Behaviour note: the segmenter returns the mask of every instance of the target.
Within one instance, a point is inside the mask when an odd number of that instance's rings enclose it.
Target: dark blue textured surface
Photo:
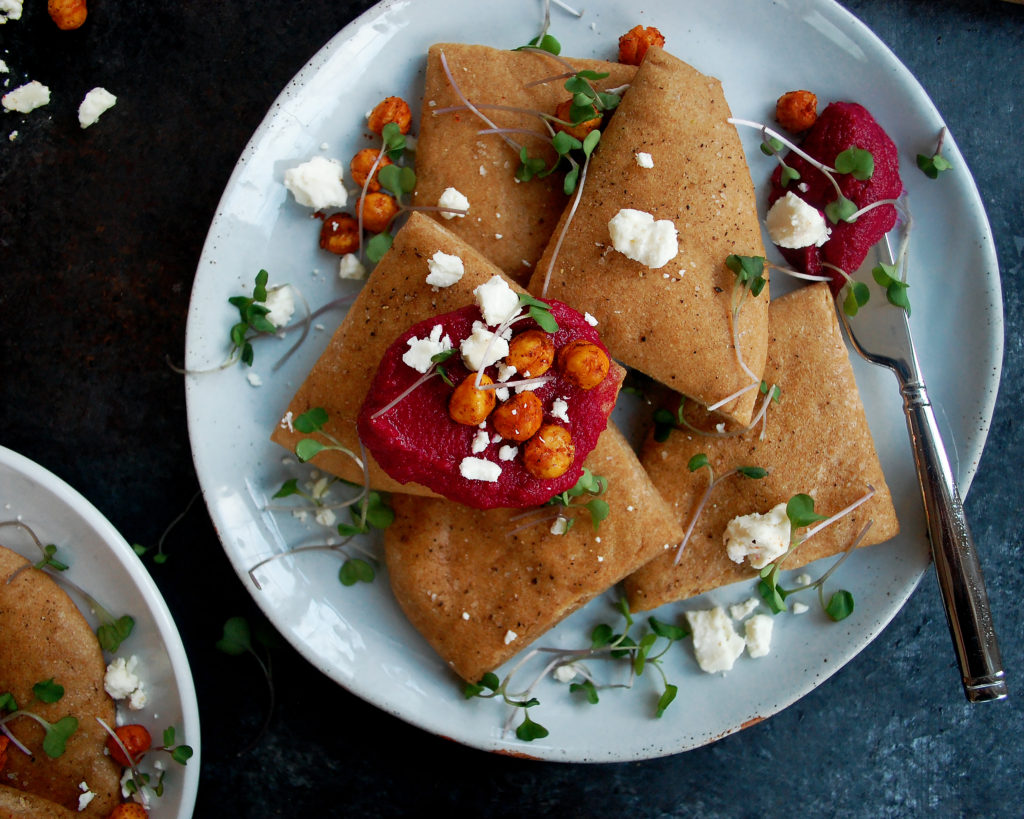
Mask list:
[[[193,662],[202,711],[205,762],[197,816],[390,815],[438,810],[496,816],[796,816],[1020,815],[1024,792],[1022,677],[1024,649],[1017,613],[1024,595],[1020,403],[1024,358],[1021,342],[1024,269],[1024,189],[1020,107],[1024,97],[1024,6],[993,0],[853,0],[844,4],[884,39],[922,83],[952,129],[986,203],[1000,258],[1006,328],[1003,382],[986,452],[967,503],[1010,676],[1011,701],[977,707],[964,703],[934,578],[931,573],[884,634],[835,677],[777,716],[706,748],[650,762],[592,766],[544,764],[486,755],[422,733],[346,694],[281,644],[273,652],[279,700],[269,731],[253,752],[234,756],[256,730],[266,707],[256,666],[213,650],[223,619],[238,612],[258,621],[255,606],[230,570],[204,512],[196,508],[167,544],[174,558],[152,571],[175,613]],[[367,4],[323,0],[193,3],[94,0],[86,29],[71,33],[55,32],[40,2],[27,3],[23,21],[0,27],[0,56],[21,76],[45,78],[61,94],[44,113],[19,121],[17,143],[0,140],[0,441],[51,469],[87,495],[130,540],[152,543],[197,489],[188,448],[181,383],[161,363],[166,352],[180,358],[189,290],[207,225],[236,157],[280,88],[323,42]],[[93,84],[125,89],[115,127],[78,131],[73,109]],[[14,119],[0,114],[3,138]]]

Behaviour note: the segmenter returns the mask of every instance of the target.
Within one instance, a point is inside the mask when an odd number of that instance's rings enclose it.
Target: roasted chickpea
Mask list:
[[[492,421],[495,431],[505,439],[520,442],[527,440],[537,432],[543,421],[543,404],[533,391],[524,391],[506,401],[496,408],[492,416]]]
[[[402,134],[407,134],[411,126],[411,111],[408,104],[401,97],[391,96],[381,101],[372,111],[368,120],[368,126],[373,133],[381,134],[384,126],[390,122],[395,122]]]
[[[359,232],[356,218],[346,213],[338,213],[325,218],[320,233],[319,244],[321,248],[338,255],[342,255],[357,252],[359,247]]]
[[[350,162],[350,171],[356,184],[361,188],[366,184],[367,176],[381,152],[375,149],[367,148],[359,151]],[[367,187],[368,192],[374,192],[379,191],[381,187],[378,177],[381,168],[394,163],[385,155],[380,160]]]
[[[625,64],[639,66],[643,60],[650,46],[665,47],[665,38],[656,27],[643,27],[638,25],[619,38],[619,51],[618,62]]]
[[[610,362],[606,353],[596,344],[582,339],[578,339],[562,347],[557,353],[557,367],[567,379],[582,389],[589,390],[601,383],[610,370]]]
[[[87,15],[87,8],[85,0],[48,0],[48,11],[51,18],[60,30],[72,30],[81,27],[85,22]]]
[[[476,373],[470,373],[455,389],[449,401],[449,416],[458,423],[472,426],[476,426],[485,421],[495,407],[496,399],[494,390],[478,389],[475,384]],[[481,378],[481,385],[488,385],[493,383],[492,379],[484,373]]]
[[[592,131],[600,127],[603,118],[592,105],[595,117],[570,126],[557,123],[552,123],[556,131],[562,131],[581,141]],[[570,98],[556,106],[556,117],[567,122],[572,122],[571,109],[573,102]]]
[[[776,109],[776,119],[783,128],[792,132],[797,133],[808,129],[813,126],[817,118],[817,98],[815,94],[806,90],[797,90],[785,93],[777,100]]]
[[[524,465],[529,473],[538,479],[553,479],[561,476],[571,467],[575,453],[575,448],[568,430],[560,425],[549,424],[541,427],[537,432],[526,444],[523,451]]]
[[[551,335],[540,330],[528,330],[513,337],[509,343],[509,351],[506,357],[506,363],[516,367],[516,371],[526,377],[536,377],[546,373],[554,361],[555,351],[554,341]]]
[[[147,819],[149,815],[145,808],[142,804],[135,802],[126,802],[117,805],[108,816],[107,819]]]
[[[399,211],[398,204],[394,197],[382,192],[368,193],[364,200],[361,198],[356,206],[361,210],[363,227],[370,232],[377,233],[385,231]]]

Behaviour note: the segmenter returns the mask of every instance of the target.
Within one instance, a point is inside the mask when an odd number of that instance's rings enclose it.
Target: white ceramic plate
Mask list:
[[[666,660],[667,677],[681,689],[679,699],[660,720],[651,716],[659,686],[646,674],[632,691],[609,691],[598,706],[581,705],[553,683],[539,689],[540,706],[530,713],[550,730],[549,738],[526,745],[501,731],[505,713],[495,701],[463,701],[459,684],[400,614],[381,575],[374,584],[343,588],[336,579],[340,560],[334,554],[308,553],[275,561],[260,570],[261,592],[250,583],[246,571],[261,559],[322,538],[325,530],[264,508],[285,479],[306,474],[267,438],[340,318],[334,313],[278,373],[270,370],[286,343],[259,342],[254,369],[264,386],[253,388],[242,368],[187,378],[188,413],[194,458],[204,494],[232,565],[270,619],[311,662],[350,691],[422,728],[480,748],[528,754],[551,760],[604,761],[652,757],[696,747],[780,710],[829,677],[877,635],[913,590],[930,560],[896,381],[886,372],[856,362],[858,379],[904,530],[896,541],[855,554],[841,570],[842,585],[856,593],[856,612],[836,625],[818,612],[778,618],[771,657],[755,660],[743,657],[725,678],[699,673],[688,646],[677,646]],[[942,122],[924,91],[881,42],[849,14],[827,0],[647,2],[642,5],[591,0],[581,20],[554,9],[552,29],[568,55],[614,58],[617,37],[638,22],[660,26],[670,51],[722,80],[733,113],[765,122],[781,92],[811,86],[822,100],[851,99],[865,103],[888,130],[903,154],[902,169],[916,224],[912,242],[914,312],[912,322],[934,400],[956,451],[961,492],[967,490],[983,447],[998,383],[1002,342],[1001,298],[994,249],[982,205],[952,137],[944,144],[956,170],[933,182],[914,168],[914,154],[931,149]],[[272,283],[296,283],[315,307],[353,289],[337,280],[337,259],[317,249],[318,224],[282,187],[283,171],[317,154],[348,160],[366,141],[363,116],[381,98],[395,93],[418,102],[425,51],[432,42],[458,40],[513,48],[535,35],[541,20],[540,2],[479,3],[475,0],[384,2],[345,28],[308,63],[279,97],[245,150],[223,195],[198,268],[189,315],[186,360],[190,369],[208,368],[224,359],[233,311],[225,301],[233,294],[250,293],[257,270],[269,269]],[[581,648],[595,623],[614,620],[609,593],[560,625],[542,644]],[[756,150],[756,133],[743,134],[762,199],[771,163]],[[751,584],[712,592],[687,607],[736,602],[751,596]],[[657,612],[663,620],[678,619],[683,605]],[[959,699],[959,688],[951,680],[949,697]]]
[[[102,514],[80,494],[55,475],[13,451],[0,447],[0,520],[19,520],[30,527],[43,542],[57,545],[57,557],[69,565],[64,575],[90,594],[116,616],[129,613],[135,620],[133,632],[122,644],[115,656],[139,656],[138,670],[149,697],[145,709],[124,712],[132,721],[147,725],[157,744],[165,727],[175,726],[176,742],[191,745],[195,754],[184,768],[168,760],[164,796],[151,802],[151,819],[188,819],[192,814],[199,782],[200,738],[198,705],[188,662],[177,628],[159,591],[132,548]],[[29,536],[17,527],[0,529],[0,543],[35,561],[39,552]],[[94,627],[99,624],[73,589],[69,593]],[[150,770],[145,761],[141,769]]]

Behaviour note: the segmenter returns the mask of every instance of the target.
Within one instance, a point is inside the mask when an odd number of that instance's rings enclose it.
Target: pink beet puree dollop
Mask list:
[[[860,208],[877,201],[897,198],[903,189],[898,167],[897,149],[887,134],[863,106],[850,102],[834,102],[827,106],[808,133],[800,148],[823,164],[834,167],[836,155],[853,146],[869,151],[874,158],[874,172],[870,179],[859,180],[848,174],[835,174],[843,194]],[[822,246],[780,250],[790,264],[807,273],[818,275],[831,275],[833,293],[838,292],[846,281],[841,275],[821,265],[825,261],[851,274],[861,265],[867,253],[896,223],[897,211],[888,203],[859,216],[855,222],[834,224],[826,220],[831,230],[830,238]],[[769,207],[789,190],[820,211],[836,199],[836,191],[826,176],[801,157],[791,152],[785,158],[785,163],[800,172],[800,179],[783,188],[780,183],[781,167],[776,169],[771,178]]]
[[[422,376],[401,360],[410,339],[428,337],[433,327],[440,324],[457,352],[441,364],[456,387],[469,373],[458,352],[459,342],[471,335],[473,322],[482,320],[480,309],[473,305],[417,323],[400,336],[385,352],[357,421],[360,438],[385,472],[401,483],[415,481],[450,499],[478,509],[538,506],[574,485],[582,473],[583,463],[606,426],[625,371],[613,362],[605,379],[591,390],[583,390],[564,378],[554,364],[546,374],[555,377],[534,390],[544,409],[544,424],[554,423],[569,429],[576,450],[572,466],[560,478],[540,480],[525,470],[522,454],[526,442],[498,441],[490,417],[484,424],[490,442],[484,452],[472,453],[472,443],[480,428],[457,423],[448,414],[448,403],[453,390],[440,376],[433,376],[387,412],[371,417]],[[545,300],[560,328],[553,336],[556,351],[579,338],[596,344],[608,354],[597,333],[578,312],[559,301]],[[497,483],[462,477],[459,466],[464,457],[482,458],[502,466]],[[553,402],[561,397],[568,405],[568,422],[551,414]],[[513,335],[539,327],[531,318],[512,324]],[[517,446],[519,450],[513,461],[502,461],[498,453],[503,445]],[[497,382],[497,366],[490,366],[484,372]],[[519,373],[512,380],[522,379]]]

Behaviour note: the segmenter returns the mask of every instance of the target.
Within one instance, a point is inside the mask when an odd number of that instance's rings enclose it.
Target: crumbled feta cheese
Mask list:
[[[402,361],[407,365],[417,371],[425,374],[435,363],[431,360],[434,356],[452,348],[451,338],[446,334],[442,337],[443,328],[442,324],[437,324],[432,328],[429,336],[421,339],[414,337],[407,340],[408,350],[402,355]]]
[[[563,683],[569,683],[576,678],[577,674],[574,664],[570,663],[556,667],[552,674],[553,678],[557,681]]]
[[[139,661],[137,656],[132,655],[128,658],[120,657],[114,659],[107,667],[104,679],[104,690],[115,700],[128,699],[129,709],[138,710],[145,705],[146,699],[142,680],[134,673]],[[133,695],[138,706],[133,705]]]
[[[510,396],[509,388],[505,387],[497,387],[495,390],[495,395],[498,401],[504,402],[508,400]]]
[[[745,643],[749,657],[756,658],[765,656],[769,654],[773,627],[773,619],[767,614],[757,614],[745,622]]]
[[[28,113],[37,108],[44,106],[50,102],[50,88],[34,80],[28,83],[18,87],[4,95],[0,101],[4,109],[9,112]]]
[[[499,325],[520,312],[519,297],[500,275],[494,275],[491,279],[475,288],[473,293],[477,303],[481,310],[484,320],[489,327]]]
[[[4,24],[9,20],[17,20],[21,18],[23,9],[23,0],[0,0],[0,24]]]
[[[0,73],[9,73],[9,68],[4,60],[0,59]]]
[[[294,291],[292,287],[286,284],[268,290],[265,304],[269,311],[265,317],[268,321],[276,327],[282,327],[287,325],[295,311]]]
[[[780,247],[794,249],[812,246],[820,247],[829,239],[830,231],[821,212],[798,197],[792,191],[788,191],[785,195],[776,201],[769,210],[766,217],[766,224],[772,242]]]
[[[328,508],[322,508],[317,510],[315,517],[316,524],[326,527],[330,527],[334,525],[336,521],[336,516],[333,510]]]
[[[761,604],[757,597],[752,597],[742,603],[733,605],[729,607],[729,612],[732,619],[738,621],[742,620],[751,614]]]
[[[811,584],[812,580],[811,576],[806,573],[802,573],[796,577],[794,583],[795,581],[796,586],[807,586]]]
[[[87,92],[78,109],[78,118],[81,128],[86,128],[96,123],[101,115],[116,104],[118,98],[102,87],[96,87]]]
[[[608,226],[614,248],[628,258],[655,269],[663,267],[678,254],[678,235],[674,224],[669,220],[657,220],[649,213],[633,209],[622,209],[609,221]]]
[[[518,447],[511,445],[504,445],[499,449],[498,454],[499,460],[506,461],[510,461],[514,460],[518,452]]]
[[[463,277],[465,270],[463,261],[459,256],[437,251],[427,262],[429,270],[426,280],[427,284],[439,287],[447,287],[453,285]]]
[[[459,467],[460,473],[464,478],[471,480],[475,480],[487,482],[497,482],[501,473],[501,469],[500,465],[489,460],[467,456],[461,460]]]
[[[517,373],[517,368],[513,365],[512,365],[503,362],[498,364],[497,381],[502,383],[506,382]]]
[[[488,329],[482,322],[474,321],[472,334],[462,341],[460,345],[460,353],[467,368],[473,371],[477,371],[482,367],[488,367],[507,356],[509,349],[508,342]]]
[[[263,382],[260,376],[256,373],[250,371],[246,377],[248,382],[252,387],[257,388],[262,386]]]
[[[439,208],[452,208],[468,211],[470,204],[468,198],[454,187],[448,187],[442,193],[437,203]],[[448,221],[456,217],[460,218],[464,218],[466,214],[462,213],[454,213],[445,211],[441,213],[442,217]]]
[[[471,453],[478,454],[486,450],[490,442],[489,434],[483,430],[478,430],[471,443]]]
[[[516,632],[512,630],[508,630],[504,636],[503,640],[505,645],[509,645],[516,640],[518,636]]]
[[[736,563],[742,563],[747,557],[752,568],[761,569],[786,552],[790,544],[791,529],[789,520],[786,514],[786,503],[781,503],[765,514],[754,513],[736,517],[729,522],[723,535],[723,541],[729,558]]]
[[[654,167],[653,159],[651,154],[647,152],[643,152],[637,151],[635,155],[636,162],[639,167],[646,169],[650,169]]]
[[[568,520],[563,515],[558,515],[552,524],[549,531],[553,535],[564,535],[568,530]]]
[[[278,425],[283,429],[286,429],[290,432],[294,432],[293,420],[294,420],[293,412],[289,410],[284,415]]]
[[[810,609],[808,605],[798,601],[793,603],[792,610],[792,614],[799,615],[805,613]]]
[[[347,203],[348,194],[342,183],[342,166],[339,160],[316,156],[308,161],[284,172],[284,185],[293,195],[298,204],[318,210],[333,207],[344,207]]]
[[[585,320],[590,326],[595,327],[598,325],[598,320],[592,315],[588,312],[585,312],[584,316]]]
[[[567,402],[563,398],[559,398],[552,402],[551,415],[555,418],[563,421],[569,424],[569,419],[567,414],[568,406]]]
[[[79,789],[83,792],[79,795],[78,802],[78,811],[80,812],[85,810],[88,805],[92,802],[96,795],[89,787],[86,781],[79,782]]]
[[[360,260],[357,254],[353,253],[344,254],[340,259],[338,275],[342,279],[351,279],[356,280],[365,278],[367,272],[365,267]]]
[[[706,611],[692,611],[685,613],[693,635],[694,652],[699,666],[706,673],[712,673],[731,670],[736,660],[742,653],[745,647],[745,640],[733,629],[732,622],[720,606]]]
[[[467,621],[470,619],[470,615],[468,612],[464,611],[463,613],[462,611],[462,619]]]

